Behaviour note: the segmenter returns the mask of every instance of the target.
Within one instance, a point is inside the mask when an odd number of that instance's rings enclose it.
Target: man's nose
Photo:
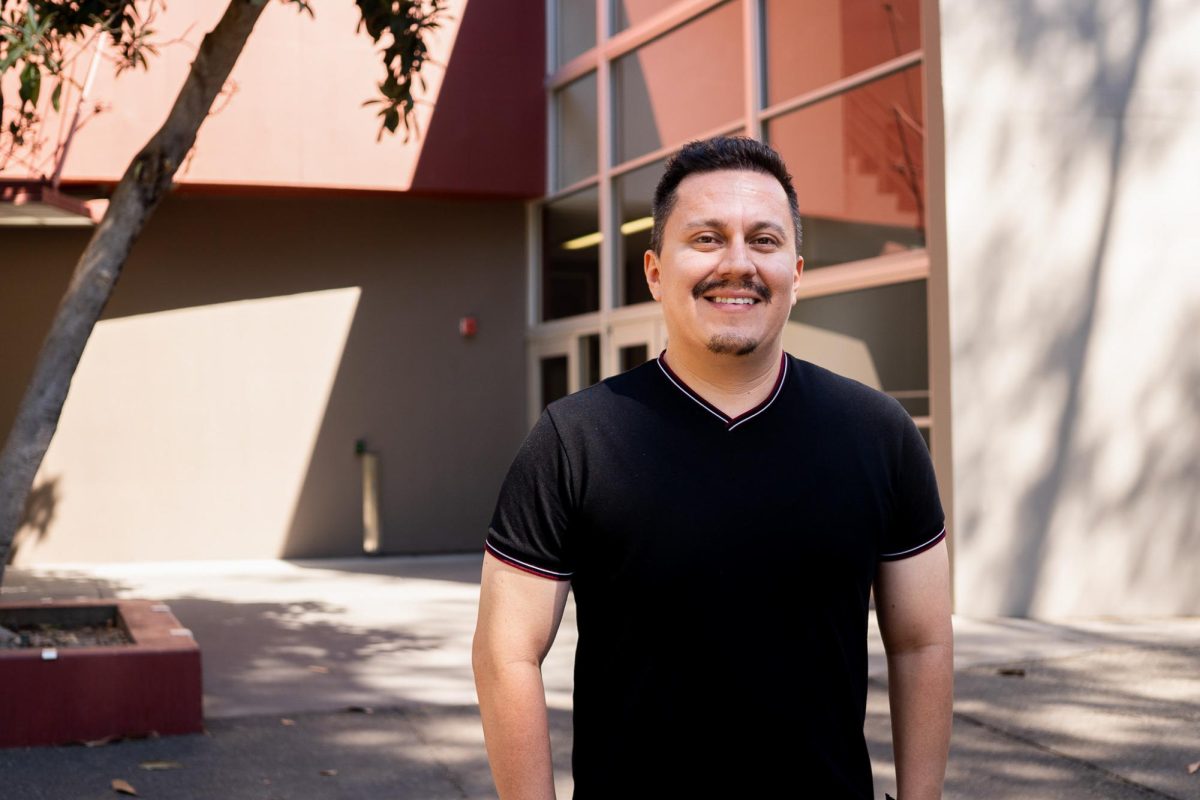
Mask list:
[[[718,268],[718,274],[733,276],[742,276],[752,274],[757,270],[752,259],[752,253],[746,240],[738,235],[729,239]]]

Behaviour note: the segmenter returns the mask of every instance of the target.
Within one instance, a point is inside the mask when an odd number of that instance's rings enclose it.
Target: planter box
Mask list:
[[[146,600],[70,601],[0,603],[0,625],[51,623],[64,624],[93,624],[114,618],[128,633],[134,644],[92,647],[61,647],[47,653],[42,648],[0,649],[0,747],[64,744],[115,737],[189,733],[202,731],[202,693],[200,652],[189,631],[184,630],[164,604]]]

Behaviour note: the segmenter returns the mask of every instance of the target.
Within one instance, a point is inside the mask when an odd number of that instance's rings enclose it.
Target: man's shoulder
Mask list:
[[[582,421],[593,421],[606,416],[628,412],[631,402],[635,405],[646,399],[656,388],[658,366],[655,360],[651,359],[635,368],[611,377],[551,402],[546,410],[556,424],[569,424]]]
[[[790,369],[794,379],[803,389],[802,394],[808,401],[832,410],[844,411],[859,419],[865,417],[894,422],[908,420],[908,414],[897,400],[885,392],[821,366],[787,354]]]

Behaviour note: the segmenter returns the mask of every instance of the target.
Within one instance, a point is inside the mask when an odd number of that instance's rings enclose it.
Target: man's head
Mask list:
[[[669,161],[655,194],[652,248],[645,253],[645,274],[653,297],[662,303],[670,340],[677,347],[716,354],[741,356],[756,352],[762,344],[776,351],[795,297],[803,261],[798,255],[799,217],[796,196],[784,163],[772,149],[752,139],[721,137],[687,145]]]
[[[757,140],[746,137],[720,136],[705,140],[690,142],[669,159],[655,191],[652,203],[653,224],[650,246],[656,255],[661,255],[663,230],[676,202],[678,185],[689,175],[720,170],[743,170],[758,171],[774,177],[783,188],[789,204],[796,252],[799,253],[802,238],[801,221],[797,195],[791,177],[783,160],[773,148]]]

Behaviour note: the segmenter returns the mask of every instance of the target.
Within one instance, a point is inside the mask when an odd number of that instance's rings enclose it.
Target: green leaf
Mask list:
[[[35,106],[37,105],[40,94],[41,74],[40,70],[35,64],[27,62],[25,67],[21,72],[19,95],[22,101],[28,102]]]
[[[53,107],[56,112],[60,111],[60,103],[63,84],[61,80],[55,87],[51,97],[51,102]]]

